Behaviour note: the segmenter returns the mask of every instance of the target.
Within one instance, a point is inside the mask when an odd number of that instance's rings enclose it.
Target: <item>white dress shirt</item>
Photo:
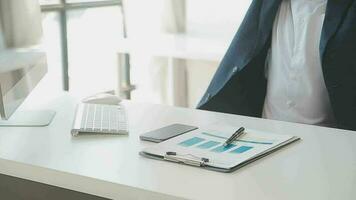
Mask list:
[[[327,0],[283,0],[281,4],[275,20],[273,28],[271,49],[266,64],[267,90],[262,117],[266,118],[300,123],[330,126],[334,126],[334,119],[330,103],[323,76],[319,51],[319,45],[325,13]]]

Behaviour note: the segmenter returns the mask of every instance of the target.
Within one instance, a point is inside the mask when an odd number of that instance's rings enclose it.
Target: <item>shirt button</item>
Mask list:
[[[232,72],[232,74],[235,74],[237,72],[238,68],[237,66],[234,66]]]
[[[206,101],[207,101],[211,98],[211,94],[209,93],[207,93],[205,100]]]
[[[290,100],[288,100],[286,104],[287,104],[288,108],[294,107],[296,105],[295,102],[294,102]]]

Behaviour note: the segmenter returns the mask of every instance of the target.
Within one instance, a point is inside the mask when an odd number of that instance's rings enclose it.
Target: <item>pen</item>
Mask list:
[[[238,129],[231,137],[227,139],[223,145],[224,146],[226,146],[230,144],[244,133],[244,129],[245,131],[244,127],[242,127]]]

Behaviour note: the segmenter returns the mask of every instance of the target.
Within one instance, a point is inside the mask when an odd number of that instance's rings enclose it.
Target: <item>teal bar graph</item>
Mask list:
[[[236,145],[232,144],[230,144],[226,146],[220,146],[216,148],[212,149],[213,152],[220,153],[224,152],[232,148],[236,147]]]
[[[273,143],[273,141],[262,141],[264,140],[260,141],[244,140],[239,139],[238,141],[237,139],[237,142],[241,142],[248,143],[257,144],[272,145]],[[226,139],[225,140],[229,138],[227,137],[222,136],[209,133],[206,132],[202,132],[201,134],[209,136],[218,138],[222,139]]]
[[[238,148],[230,152],[230,153],[234,153],[239,154],[243,153],[253,148],[254,147],[246,146],[242,146]]]
[[[196,144],[201,142],[205,140],[205,139],[197,137],[192,137],[194,138],[191,138],[180,143],[178,144],[185,147],[189,147]]]
[[[209,141],[207,142],[206,142],[197,146],[198,148],[203,149],[208,149],[213,147],[221,143],[219,142],[213,141]]]

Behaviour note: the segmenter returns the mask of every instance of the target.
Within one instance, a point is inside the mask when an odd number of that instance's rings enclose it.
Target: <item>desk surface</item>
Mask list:
[[[74,115],[75,101],[68,94],[60,98],[55,98],[45,106],[58,112],[50,127],[38,128],[0,128],[0,173],[14,176],[100,196],[116,199],[219,199],[271,199],[276,200],[293,199],[297,200],[304,199],[356,199],[356,132],[253,118],[203,111],[140,103],[124,102],[128,110],[130,136],[98,136],[72,137],[70,131]],[[148,159],[137,155],[141,149],[153,144],[139,140],[139,134],[167,125],[172,123],[181,123],[202,126],[214,123],[246,127],[281,134],[289,134],[301,137],[301,141],[232,173],[228,174],[210,171],[188,166]],[[36,106],[43,107],[43,103]]]

